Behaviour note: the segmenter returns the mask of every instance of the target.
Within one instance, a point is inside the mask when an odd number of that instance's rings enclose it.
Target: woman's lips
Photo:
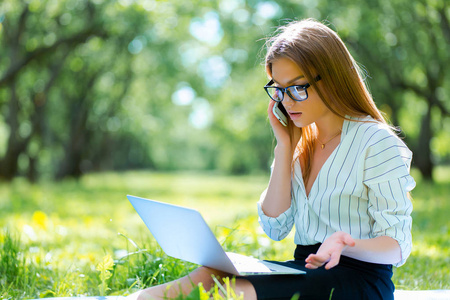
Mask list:
[[[292,112],[290,111],[288,112],[291,119],[294,120],[300,118],[302,114],[301,112]]]

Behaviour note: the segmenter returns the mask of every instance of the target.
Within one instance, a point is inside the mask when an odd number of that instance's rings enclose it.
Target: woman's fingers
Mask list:
[[[328,257],[321,255],[314,254],[310,254],[305,261],[308,263],[304,266],[310,269],[315,269],[324,265],[329,259]]]
[[[340,253],[336,252],[332,252],[331,255],[329,262],[325,265],[325,269],[329,270],[330,269],[338,265],[340,260]]]
[[[355,246],[355,240],[350,236],[352,235],[346,235],[344,239],[345,246],[346,245],[351,247]]]

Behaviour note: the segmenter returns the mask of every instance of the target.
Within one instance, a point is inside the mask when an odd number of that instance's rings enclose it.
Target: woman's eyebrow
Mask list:
[[[304,78],[304,75],[300,75],[296,77],[287,82],[287,84],[288,86],[295,82],[296,81],[300,79]],[[272,79],[276,84],[280,85],[273,77]]]

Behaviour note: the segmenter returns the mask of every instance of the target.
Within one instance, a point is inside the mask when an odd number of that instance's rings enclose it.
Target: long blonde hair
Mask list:
[[[288,58],[298,65],[303,72],[305,77],[317,93],[326,106],[335,114],[341,117],[360,117],[370,115],[373,119],[386,124],[386,120],[376,106],[362,76],[362,71],[336,32],[325,25],[313,19],[306,19],[299,21],[292,22],[278,29],[275,36],[267,41],[267,52],[265,60],[265,65],[268,76],[272,78],[272,63],[282,57]],[[300,156],[301,162],[304,167],[303,178],[306,184],[311,168],[311,157],[314,150],[314,143],[317,137],[317,130],[314,124],[301,128],[296,128],[290,120],[291,138],[294,130],[301,130],[301,137],[296,149]],[[318,74],[321,78],[320,87],[314,80]]]

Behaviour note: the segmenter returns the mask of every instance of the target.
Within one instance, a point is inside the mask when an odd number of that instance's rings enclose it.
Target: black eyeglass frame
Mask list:
[[[311,87],[310,83],[308,83],[304,85],[294,85],[284,88],[272,86],[274,83],[273,78],[271,81],[264,86],[264,88],[266,92],[273,101],[278,102],[283,102],[285,93],[289,95],[289,97],[295,101],[300,102],[304,101],[308,99],[308,95],[307,88]],[[289,90],[289,89],[294,87],[298,87],[303,89],[305,93],[306,97],[303,99],[297,99],[293,96]],[[278,99],[274,99],[269,92],[268,89],[276,89],[280,90],[283,96],[282,100]],[[317,81],[321,80],[321,76],[319,75],[315,77],[315,81],[317,82]]]

